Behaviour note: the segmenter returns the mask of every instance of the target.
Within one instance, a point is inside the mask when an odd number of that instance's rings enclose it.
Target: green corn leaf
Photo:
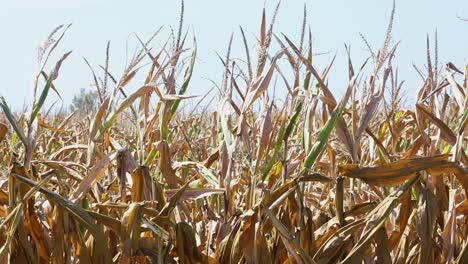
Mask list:
[[[49,92],[52,82],[52,74],[54,73],[51,73],[48,78],[45,85],[40,97],[38,101],[35,105],[28,124],[31,125],[42,107]]]
[[[151,150],[146,158],[144,163],[146,167],[147,166],[150,166],[153,161],[156,157],[156,154],[160,151],[158,151],[157,147],[154,146]]]
[[[354,86],[354,82],[356,78],[354,77],[350,82],[345,95],[342,100],[335,108],[330,118],[321,130],[318,135],[317,140],[309,152],[304,162],[304,167],[305,173],[312,168],[323,149],[332,131],[338,122],[338,121],[341,116],[347,102],[351,94],[352,87]]]
[[[465,111],[458,126],[458,130],[460,134],[465,128],[468,123],[468,109],[465,109]]]
[[[27,144],[28,146],[26,138],[22,130],[18,125],[14,117],[3,96],[0,96],[0,106],[2,109],[6,117],[12,126],[18,136],[22,142],[25,146],[26,148]]]
[[[296,124],[300,113],[301,113],[303,104],[303,101],[300,101],[296,106],[295,111],[288,124],[286,128],[285,132],[283,136],[283,140],[287,140],[292,132]]]
[[[183,84],[179,91],[179,95],[181,95],[185,94],[191,79],[194,67],[197,52],[196,39],[194,39],[194,49],[193,47],[190,63],[186,71],[185,75],[185,79]],[[176,99],[178,100],[175,100],[171,108],[169,121],[175,113],[180,103],[181,99]]]
[[[215,187],[218,188],[219,186],[219,182],[216,176],[207,168],[201,164],[199,163],[196,164],[196,165],[201,175],[211,184]]]
[[[96,140],[102,136],[107,129],[109,129],[115,121],[118,115],[122,112],[127,108],[132,105],[133,102],[140,97],[151,92],[153,90],[153,86],[149,85],[145,85],[139,89],[134,93],[128,97],[124,100],[122,102],[106,119],[104,123],[100,126],[99,131],[95,137],[94,139]]]
[[[320,132],[318,136],[317,140],[311,149],[306,158],[304,163],[304,167],[306,171],[310,169],[314,164],[319,155],[323,149],[333,129],[336,125],[341,114],[344,108],[344,104],[342,104],[337,106],[333,112],[331,117],[324,126]]]
[[[304,82],[304,86],[303,86],[305,90],[309,90],[308,89],[310,85],[310,82],[312,73],[309,71],[308,70],[305,76]],[[312,48],[310,43],[309,45],[308,56],[307,60],[309,64],[312,64]]]
[[[29,124],[30,127],[43,105],[47,97],[53,81],[54,80],[58,77],[58,74],[62,64],[65,60],[72,52],[73,51],[69,51],[62,55],[62,57],[56,62],[55,67],[50,73],[40,97],[36,104],[33,107],[33,111],[32,113],[28,124]]]
[[[277,160],[279,152],[280,149],[283,141],[283,137],[285,133],[285,123],[283,122],[279,130],[277,135],[276,142],[273,153],[272,158],[271,156],[270,160],[264,168],[262,174],[262,180],[265,180],[273,166]]]

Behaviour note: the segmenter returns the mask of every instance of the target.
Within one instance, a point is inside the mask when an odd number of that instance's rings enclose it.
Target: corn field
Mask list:
[[[369,46],[369,57],[356,64],[350,59],[343,70],[348,78],[347,87],[331,87],[327,84],[334,59],[323,69],[314,64],[311,32],[307,30],[305,14],[300,39],[293,41],[287,34],[275,33],[274,23],[279,7],[269,13],[264,10],[255,42],[247,38],[242,27],[237,38],[231,37],[226,54],[219,57],[223,80],[217,85],[218,93],[211,102],[204,101],[208,96],[195,97],[189,94],[193,69],[197,66],[197,41],[183,26],[183,3],[180,24],[173,34],[165,37],[158,31],[148,40],[139,39],[140,48],[120,77],[108,72],[110,52],[108,47],[102,73],[90,67],[98,98],[95,112],[54,113],[46,108],[48,95],[62,93],[54,85],[61,67],[73,53],[64,53],[53,65],[48,61],[69,28],[62,25],[53,31],[38,52],[39,65],[28,111],[16,112],[0,96],[0,170],[0,259],[5,263],[468,263],[468,160],[466,154],[468,143],[468,66],[438,61],[437,38],[427,40],[427,61],[413,72],[424,80],[419,86],[414,104],[404,105],[405,89],[393,62],[399,46],[391,41],[394,7],[383,46],[375,51]],[[232,45],[239,45],[246,53],[243,59],[232,58]],[[150,45],[159,38],[165,45],[158,49]],[[284,88],[283,98],[276,97],[276,86]],[[131,93],[126,88],[131,83],[140,87]],[[187,110],[188,101],[196,106]]]

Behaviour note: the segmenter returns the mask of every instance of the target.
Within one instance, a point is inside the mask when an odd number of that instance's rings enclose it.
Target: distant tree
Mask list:
[[[98,95],[96,91],[87,91],[83,88],[81,88],[79,94],[74,95],[73,100],[72,98],[72,103],[70,106],[70,111],[74,111],[73,112],[77,111],[81,113],[85,113],[85,114],[94,112],[97,109]]]

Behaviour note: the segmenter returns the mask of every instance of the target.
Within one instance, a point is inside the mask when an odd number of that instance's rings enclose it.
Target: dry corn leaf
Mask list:
[[[419,263],[429,263],[433,262],[436,255],[432,243],[433,232],[436,218],[437,208],[437,204],[434,193],[430,189],[420,182],[420,184],[415,186],[418,192],[418,203],[416,215],[416,231],[420,239],[420,246],[418,260]]]
[[[216,194],[223,194],[225,193],[225,189],[220,189],[200,188],[187,188],[182,195],[181,194],[180,200],[194,200],[199,199],[210,196]],[[169,190],[165,190],[165,194],[169,199],[173,197],[179,190],[175,190],[167,189]]]
[[[177,181],[176,177],[177,177],[173,168],[172,167],[171,156],[169,147],[168,142],[164,141],[161,141],[157,143],[157,147],[159,151],[160,155],[160,159],[159,160],[158,165],[161,171],[161,173],[163,177],[166,181],[168,183],[169,187],[174,189],[177,188]]]
[[[40,187],[39,191],[44,194],[50,199],[57,203],[67,211],[75,219],[85,226],[91,233],[96,241],[96,260],[105,263],[110,263],[110,259],[106,248],[107,243],[105,242],[104,235],[86,211],[69,200],[66,199],[56,193],[42,187]],[[38,188],[40,185],[26,178],[19,175],[15,175],[15,178],[28,185],[32,187]]]
[[[0,124],[0,142],[4,141],[8,132],[8,128],[5,124],[1,123]]]
[[[453,162],[448,161],[448,155],[436,155],[438,156],[403,159],[383,165],[374,167],[366,167],[355,164],[351,164],[338,166],[338,173],[343,176],[360,179],[369,184],[383,186],[397,186],[413,176],[420,171],[425,170],[431,173],[437,174],[444,173],[454,173],[465,188],[468,187],[468,170]]]
[[[463,214],[468,215],[468,199],[465,199],[465,200],[456,206],[456,212],[460,214]]]
[[[269,219],[278,231],[281,237],[282,241],[290,254],[293,256],[297,263],[316,263],[305,251],[287,229],[277,218],[270,209],[264,209],[264,213]]]
[[[139,244],[141,228],[141,217],[140,213],[142,204],[138,203],[131,203],[128,208],[125,212],[122,218],[121,223],[121,228],[120,232],[122,252],[120,263],[124,264],[128,264],[132,263],[132,258],[136,252],[139,248]]]
[[[360,238],[358,242],[352,249],[346,257],[342,262],[343,264],[348,263],[356,263],[364,259],[364,255],[363,254],[366,250],[373,237],[377,234],[381,227],[383,227],[388,217],[393,210],[398,204],[398,201],[402,195],[410,190],[411,188],[420,177],[415,177],[409,180],[398,188],[396,191],[387,197],[374,209],[365,217],[366,225]]]
[[[66,130],[58,128],[56,128],[45,122],[40,114],[38,114],[37,117],[39,126],[43,127],[44,128],[48,129],[54,132],[61,133],[69,133],[72,131],[70,130]],[[1,132],[0,135],[1,137]]]
[[[75,202],[81,198],[88,191],[90,187],[98,181],[103,176],[106,169],[110,166],[112,161],[117,157],[117,151],[106,156],[97,162],[89,171],[87,175],[80,183],[78,187],[71,196],[71,201]]]
[[[203,260],[202,254],[198,250],[196,242],[195,235],[190,225],[184,222],[179,222],[176,226],[176,239],[178,256],[182,263],[201,263]]]
[[[456,142],[456,137],[452,130],[441,120],[434,115],[428,106],[421,104],[416,104],[417,109],[421,111],[424,115],[425,116],[439,128],[441,132],[441,135],[449,144],[454,145]]]
[[[132,183],[133,181],[131,192],[131,198],[133,202],[137,202],[145,200],[151,200],[151,180],[152,180],[147,167],[145,166],[138,166],[132,173]]]

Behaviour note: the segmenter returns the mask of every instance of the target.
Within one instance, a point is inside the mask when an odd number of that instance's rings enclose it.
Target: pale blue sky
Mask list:
[[[171,26],[177,26],[180,6],[180,1],[158,0],[149,1],[95,0],[68,1],[62,0],[18,0],[12,1],[0,0],[0,73],[1,79],[0,92],[14,108],[19,108],[30,102],[30,88],[31,78],[36,68],[36,48],[54,27],[60,24],[73,23],[60,47],[60,52],[75,50],[63,65],[59,78],[55,83],[65,100],[66,106],[81,87],[89,88],[93,78],[81,57],[86,57],[96,69],[103,63],[106,43],[111,40],[111,73],[118,75],[122,72],[126,59],[126,42],[133,46],[137,43],[131,33],[135,32],[145,39],[161,26],[165,26],[158,43],[166,41]],[[358,65],[368,56],[358,32],[363,33],[373,47],[378,48],[383,40],[391,8],[391,0],[358,0],[354,1],[338,0],[321,1],[303,0],[283,0],[276,25],[276,33],[284,33],[297,41],[302,20],[303,4],[307,5],[309,21],[314,39],[315,52],[332,52],[315,60],[321,70],[337,51],[337,60],[330,74],[330,87],[338,93],[346,86],[346,54],[343,43],[351,44],[354,64]],[[406,89],[412,96],[421,82],[412,66],[413,62],[422,67],[425,61],[426,33],[432,36],[437,27],[439,37],[440,63],[451,61],[460,67],[465,63],[468,55],[468,22],[460,21],[457,16],[468,17],[468,0],[397,0],[397,12],[394,27],[394,40],[401,40],[396,59],[401,78],[406,80]],[[237,0],[185,0],[185,27],[196,34],[199,51],[192,84],[189,88],[189,94],[202,94],[213,86],[206,78],[211,78],[218,82],[222,74],[222,67],[214,51],[224,54],[231,32],[234,32],[234,56],[245,58],[238,26],[243,25],[252,47],[255,43],[254,35],[258,35],[262,7],[267,6],[267,20],[273,11],[276,1]],[[57,99],[51,96],[49,103]]]

